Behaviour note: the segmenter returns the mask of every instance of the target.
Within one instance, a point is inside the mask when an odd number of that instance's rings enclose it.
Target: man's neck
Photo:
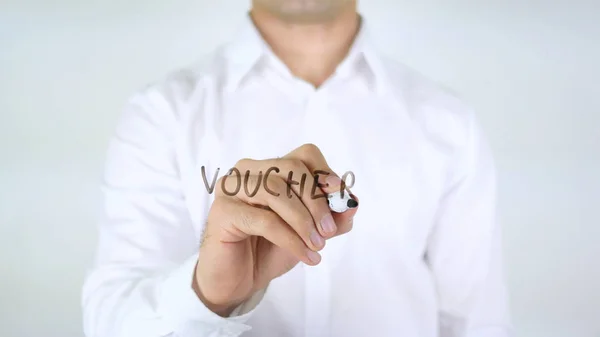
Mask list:
[[[347,55],[360,28],[360,17],[356,11],[356,6],[351,6],[337,17],[326,23],[312,24],[291,24],[283,21],[266,11],[259,8],[253,8],[250,13],[253,22],[265,40],[274,52],[290,70],[294,75],[318,87],[332,75],[337,67]]]

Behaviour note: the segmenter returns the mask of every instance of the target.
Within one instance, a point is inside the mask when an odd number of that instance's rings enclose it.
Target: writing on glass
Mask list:
[[[259,171],[256,186],[250,187],[250,170],[246,171],[243,176],[238,168],[234,167],[228,170],[221,181],[221,189],[226,195],[231,196],[237,195],[243,187],[245,192],[248,197],[254,197],[262,186],[268,193],[276,197],[280,197],[280,193],[273,191],[268,185],[268,181],[269,175],[273,172],[280,173],[279,167],[271,167],[264,172]],[[291,186],[299,185],[299,193],[298,197],[302,198],[305,192],[306,183],[308,179],[307,174],[303,173],[299,181],[294,180],[294,171],[289,171],[286,182],[287,186],[286,193],[287,197],[291,198],[294,193]],[[326,194],[317,194],[317,187],[321,188],[328,187],[328,184],[323,184],[319,183],[319,176],[329,176],[330,172],[319,170],[314,170],[311,181],[312,185],[310,191],[312,199],[322,198],[326,198]],[[347,171],[342,175],[341,180],[340,192],[343,198],[345,188],[353,188],[355,181],[355,174],[351,171]],[[208,193],[213,194],[220,170],[218,167],[210,185],[209,185],[205,166],[201,166],[201,172],[205,186]],[[226,189],[226,181],[229,179],[236,179],[235,189]],[[345,181],[351,176],[351,183],[349,184]]]

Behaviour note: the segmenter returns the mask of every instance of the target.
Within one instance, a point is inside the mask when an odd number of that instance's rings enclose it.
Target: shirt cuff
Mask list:
[[[251,329],[250,325],[245,324],[255,311],[263,299],[266,289],[256,293],[248,300],[237,307],[228,318],[221,317],[206,307],[193,290],[192,286],[198,255],[195,254],[167,276],[161,284],[159,292],[159,307],[168,321],[180,334],[185,336],[184,330],[194,330],[196,334],[200,331],[212,332],[216,336],[237,336]]]

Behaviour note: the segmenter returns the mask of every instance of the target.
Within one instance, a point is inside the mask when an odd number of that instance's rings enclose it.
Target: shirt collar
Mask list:
[[[271,57],[278,60],[260,34],[253,22],[249,14],[246,14],[236,36],[225,46],[224,53],[227,63],[227,68],[226,85],[228,89],[233,90],[237,89],[243,80],[253,69],[263,57]],[[358,63],[365,65],[372,77],[376,92],[380,94],[384,92],[388,87],[387,77],[382,65],[382,61],[370,37],[369,29],[363,17],[361,15],[361,25],[360,30],[355,39],[348,55],[337,68],[336,73],[339,76],[348,76],[355,70]],[[285,71],[289,71],[286,67]]]

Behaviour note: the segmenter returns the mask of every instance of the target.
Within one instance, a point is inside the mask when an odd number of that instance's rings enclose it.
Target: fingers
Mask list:
[[[327,174],[333,174],[333,170],[329,166],[322,153],[316,145],[312,144],[304,144],[284,156],[284,158],[298,159],[304,163],[310,172],[320,171],[327,172]]]
[[[275,213],[293,229],[309,248],[315,251],[321,250],[325,245],[325,240],[316,229],[312,215],[295,193],[288,198],[285,193],[288,186],[284,180],[277,176],[269,176],[265,179],[254,175],[249,175],[244,178],[249,185],[254,187],[263,182],[267,185],[269,190],[260,187],[252,197],[244,193],[237,193],[235,197],[247,204],[254,205],[266,206]],[[226,180],[224,186],[227,191],[235,190],[236,180],[231,177],[224,177]]]
[[[299,176],[307,176],[309,180],[307,184],[309,188],[305,188],[302,192],[301,184],[287,176],[286,182],[297,195],[313,217],[313,220],[320,235],[327,238],[333,236],[337,230],[335,221],[328,206],[326,192],[320,187],[325,186],[325,174],[331,173],[323,170],[321,175],[318,173],[313,176],[314,172],[309,169],[302,160],[291,157],[285,157],[277,161],[279,165],[287,172],[299,172]]]
[[[333,213],[334,219],[338,225],[338,229],[336,233],[336,236],[345,234],[351,231],[353,227],[353,221],[354,217],[358,210],[360,206],[360,202],[357,208],[352,208],[342,213]],[[358,198],[353,194],[349,195],[358,202]]]
[[[342,191],[350,193],[340,178],[329,166],[319,148],[312,144],[306,144],[294,150],[282,158],[266,160],[241,159],[233,169],[220,179],[216,187],[217,197],[224,196],[235,197],[249,205],[265,207],[273,211],[296,232],[306,246],[314,251],[319,251],[325,246],[325,239],[346,233],[352,229],[352,220],[357,211],[357,207],[341,213],[335,213],[330,210],[327,199],[327,194]]]
[[[333,236],[336,231],[336,224],[326,201],[326,195],[320,187],[326,185],[325,181],[326,175],[330,173],[326,171],[319,175],[313,176],[313,172],[307,167],[303,161],[297,158],[287,156],[281,159],[265,160],[258,160],[244,159],[238,162],[235,167],[242,171],[249,173],[260,174],[264,172],[262,189],[275,196],[285,199],[293,199],[294,195],[298,197],[312,216],[318,235],[314,234],[314,239],[319,239],[319,236],[325,238]],[[286,183],[284,190],[278,192],[273,190],[271,177],[278,177]],[[307,157],[310,154],[302,154]],[[315,178],[319,178],[318,182]]]
[[[321,259],[320,254],[308,248],[302,238],[287,224],[285,220],[272,211],[251,206],[240,200],[232,197],[219,197],[214,200],[218,205],[219,213],[217,218],[222,219],[221,226],[225,234],[225,238],[231,238],[235,242],[242,240],[250,236],[261,236],[275,245],[290,252],[299,260],[310,265],[315,265],[319,263]]]
[[[320,149],[315,144],[305,144],[294,150],[283,158],[296,158],[301,160],[307,167],[309,171],[314,173],[319,185],[324,194],[334,193],[335,192],[350,193],[346,186],[345,182],[330,167]],[[322,221],[321,233],[327,238],[347,233],[352,229],[352,220],[358,209],[350,209],[342,213],[331,212],[325,200],[326,207],[332,219],[334,228],[327,226],[328,222]],[[323,220],[329,221],[328,218]]]
[[[342,182],[340,177],[330,167],[319,148],[313,144],[305,144],[289,153],[284,158],[299,160],[306,166],[309,172],[313,173],[316,179],[318,179],[319,187],[326,193],[330,193],[340,189]]]

